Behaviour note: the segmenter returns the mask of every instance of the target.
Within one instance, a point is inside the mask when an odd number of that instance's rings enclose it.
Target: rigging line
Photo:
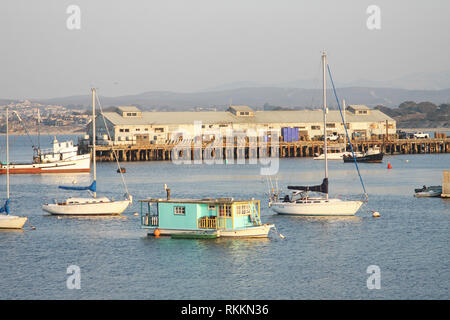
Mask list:
[[[33,140],[32,140],[27,128],[21,118],[17,111],[12,110],[12,111],[16,116],[23,127],[26,134],[28,138],[29,138],[32,145],[33,151],[36,148],[34,144]]]
[[[327,63],[327,67],[333,89],[333,90],[337,103],[344,126],[344,127],[346,134],[351,150],[353,158],[359,177],[366,199],[368,200],[368,195],[365,188],[359,169],[356,159],[351,141],[348,133],[346,124],[345,124],[340,104],[336,91],[334,83],[329,65]]]
[[[124,178],[120,164],[118,158],[116,151],[112,148],[113,155],[115,159],[118,166],[119,172],[120,173],[123,185],[128,196],[129,194],[129,192]],[[111,140],[111,136],[105,119],[102,106],[99,99],[98,95],[97,93],[96,98],[97,102],[100,108],[100,112],[102,116],[105,127],[109,140]]]

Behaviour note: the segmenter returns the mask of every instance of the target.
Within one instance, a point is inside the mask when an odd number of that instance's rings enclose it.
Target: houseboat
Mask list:
[[[207,238],[230,237],[267,237],[271,228],[275,228],[273,224],[262,224],[260,217],[260,200],[234,200],[233,198],[201,199],[171,199],[168,195],[167,199],[154,199],[138,200],[141,204],[141,224],[142,228],[149,230],[149,235],[162,236],[170,236],[174,238]]]

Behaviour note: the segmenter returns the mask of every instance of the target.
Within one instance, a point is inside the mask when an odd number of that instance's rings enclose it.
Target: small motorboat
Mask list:
[[[126,169],[121,167],[122,168],[118,168],[117,170],[117,173],[126,173]]]
[[[424,186],[423,187],[419,189],[415,189],[415,192],[414,197],[440,197],[442,193],[442,186],[432,186],[428,187]]]

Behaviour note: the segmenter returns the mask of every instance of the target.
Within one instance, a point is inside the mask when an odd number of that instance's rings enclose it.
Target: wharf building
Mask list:
[[[323,139],[323,110],[256,111],[247,106],[231,106],[225,111],[179,112],[144,112],[134,106],[120,106],[114,111],[97,115],[96,122],[96,136],[98,145],[109,146],[133,146],[173,144],[181,140],[192,139],[200,134],[203,140],[208,140],[213,132],[224,137],[230,133],[248,136],[258,133],[258,137],[263,136],[267,139],[276,134],[283,142],[283,128],[295,128],[296,137],[289,141],[306,141]],[[383,135],[396,135],[396,122],[392,118],[378,110],[371,109],[363,105],[349,105],[342,115],[339,110],[329,110],[327,116],[327,135],[343,137],[345,133],[342,117],[343,115],[349,135],[352,139],[360,139],[364,140],[378,138]],[[92,127],[90,122],[87,126],[87,135],[92,136]]]

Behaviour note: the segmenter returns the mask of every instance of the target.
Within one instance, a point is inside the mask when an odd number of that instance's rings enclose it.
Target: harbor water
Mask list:
[[[175,164],[168,161],[123,163],[127,186],[134,199],[133,205],[118,217],[64,217],[50,216],[41,209],[42,204],[73,195],[84,195],[58,189],[58,185],[87,185],[91,179],[89,174],[35,175],[11,175],[11,210],[15,215],[28,216],[36,231],[26,225],[22,231],[0,230],[0,299],[450,299],[450,199],[413,197],[414,188],[442,184],[442,171],[450,168],[450,154],[386,156],[381,164],[358,164],[370,198],[368,203],[360,209],[355,217],[300,217],[276,215],[267,205],[268,183],[260,173],[261,164]],[[140,205],[136,200],[151,197],[165,197],[164,184],[169,186],[172,198],[232,197],[236,199],[261,199],[263,223],[274,223],[285,240],[273,232],[268,239],[229,239],[225,238],[196,240],[149,237],[140,226]],[[280,159],[277,177],[279,188],[285,188],[289,184],[320,184],[323,177],[323,162],[307,158]],[[361,199],[362,189],[354,165],[330,160],[329,165],[330,197]],[[115,163],[97,163],[97,194],[120,199],[125,191]],[[31,162],[31,143],[27,136],[11,136],[11,160]],[[80,289],[69,289],[67,268],[73,264],[80,268]],[[372,274],[367,272],[369,266],[379,266],[380,289],[369,289],[368,280]],[[5,175],[0,177],[0,200],[6,198]],[[0,136],[1,160],[5,161],[5,136]],[[42,147],[49,147],[53,137],[42,136]],[[380,218],[372,218],[371,209],[380,212]],[[393,169],[386,169],[389,162]]]

